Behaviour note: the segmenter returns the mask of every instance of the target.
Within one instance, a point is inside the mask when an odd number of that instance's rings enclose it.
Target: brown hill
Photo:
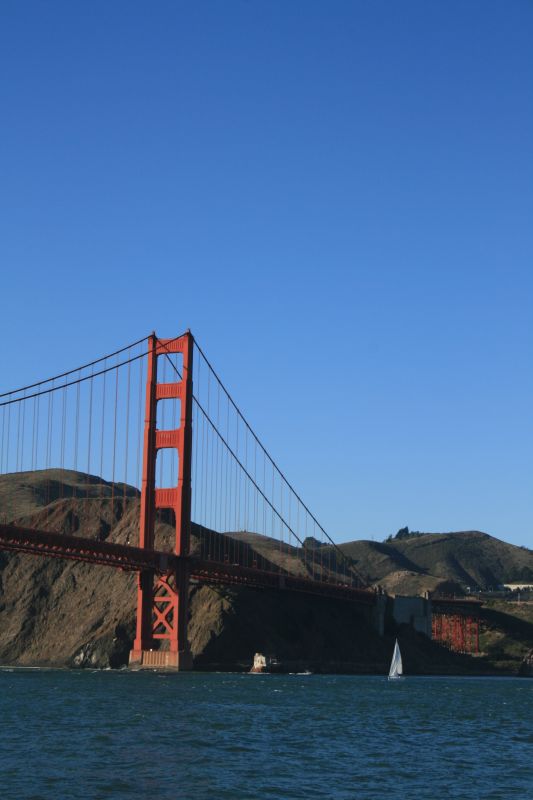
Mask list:
[[[30,472],[22,472],[0,475],[0,515],[10,520],[22,517],[51,504],[60,499],[75,498],[89,500],[117,499],[139,497],[139,491],[134,487],[121,483],[110,483],[96,476],[71,470],[49,469]]]
[[[109,568],[0,552],[0,663],[111,666],[125,665],[133,636],[135,613],[135,576]],[[379,638],[350,605],[311,597],[247,589],[218,589],[193,585],[191,592],[190,640],[196,667],[245,668],[256,650],[274,653],[299,668],[309,666],[315,669],[385,672],[392,647],[390,637]],[[444,580],[500,583],[533,566],[533,554],[475,531],[458,534],[432,534],[379,544],[360,540],[341,547],[370,583],[380,583],[393,591],[433,589]],[[102,481],[93,475],[55,470],[0,476],[0,517],[35,527],[135,544],[138,539],[139,492],[134,488]],[[193,526],[192,549],[198,552],[204,536],[229,540],[242,548],[244,542],[256,556],[296,574],[308,574],[312,570],[295,547],[280,550],[279,543],[251,533],[214,534]],[[465,671],[472,667],[425,640],[406,634],[406,659],[411,671]],[[157,525],[157,547],[168,549],[174,532],[162,514]],[[321,547],[323,571],[340,570],[334,550]]]

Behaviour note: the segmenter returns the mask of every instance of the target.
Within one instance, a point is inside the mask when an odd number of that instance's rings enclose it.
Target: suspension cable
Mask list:
[[[104,361],[140,344],[149,337],[146,336],[133,343],[119,349],[112,353],[81,366],[50,378],[13,390],[6,392],[0,393],[0,398],[19,393],[59,379],[93,366]]]
[[[39,396],[49,394],[53,392],[58,391],[70,386],[77,385],[86,381],[115,370],[145,357],[151,352],[156,352],[162,345],[156,345],[156,347],[110,366],[93,373],[81,377],[63,384],[17,398],[0,402],[0,407],[6,406]],[[106,361],[118,353],[123,352],[136,345],[129,345],[129,346],[91,363],[94,364]],[[91,365],[89,364],[74,370],[71,370],[58,377],[64,377],[79,371]],[[47,383],[54,382],[58,378],[52,378],[32,385],[33,387],[42,385]],[[0,397],[8,396],[26,390],[20,389],[9,392],[0,395]],[[167,345],[184,336],[181,334],[167,341]],[[149,337],[145,337],[136,343],[137,344],[145,340]]]

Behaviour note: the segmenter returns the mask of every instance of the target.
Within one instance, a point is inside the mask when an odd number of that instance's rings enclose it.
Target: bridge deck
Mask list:
[[[184,559],[173,554],[126,545],[4,524],[0,524],[0,550],[5,550],[78,561],[112,567],[128,571],[152,570],[162,574],[177,568]],[[192,556],[187,558],[190,577],[201,583],[225,585],[241,585],[258,588],[268,588],[302,592],[370,605],[374,605],[376,596],[373,590],[352,587],[345,584],[318,581],[285,573],[271,572],[256,568],[199,559]]]

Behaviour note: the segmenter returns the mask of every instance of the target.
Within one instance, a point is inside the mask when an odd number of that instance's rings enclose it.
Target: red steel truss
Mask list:
[[[479,609],[482,604],[478,601],[457,598],[451,599],[432,599],[432,638],[455,652],[472,654],[479,653]]]

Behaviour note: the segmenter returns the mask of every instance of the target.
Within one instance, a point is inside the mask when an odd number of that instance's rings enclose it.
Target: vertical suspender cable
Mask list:
[[[21,417],[21,405],[20,401],[17,405],[17,423],[16,446],[16,451],[15,470],[16,472],[20,471],[19,465],[20,453],[20,439]]]
[[[22,438],[21,445],[21,471],[25,470],[24,469],[24,454],[25,432],[25,423],[26,407],[27,403],[23,401],[22,404],[23,407],[22,412],[22,433],[21,440]],[[24,390],[24,400],[25,398],[26,390]]]
[[[79,452],[78,448],[79,444],[79,433],[80,411],[80,390],[81,384],[78,382],[76,386],[76,402],[75,425],[75,430],[74,453],[74,468],[77,472],[78,466],[78,456]],[[80,376],[79,371],[78,373],[78,379]]]
[[[130,412],[131,373],[131,363],[128,359],[127,372],[126,410],[125,430],[124,461],[123,496],[123,514],[125,514],[126,510],[127,487],[128,479],[129,440]],[[128,350],[128,356],[131,354]]]
[[[89,417],[88,424],[87,447],[87,460],[86,501],[89,501],[89,490],[91,470],[91,455],[92,433],[93,402],[94,378],[89,381]],[[95,367],[91,367],[91,376],[93,373]]]
[[[106,378],[107,372],[103,372],[102,400],[101,426],[100,435],[100,476],[101,480],[100,485],[100,497],[103,498],[104,465],[104,441],[105,419],[106,389]],[[104,366],[107,366],[106,361]]]
[[[139,368],[137,378],[137,412],[136,416],[137,420],[136,431],[135,467],[135,472],[134,485],[140,490],[140,459],[141,437],[141,417],[142,395],[142,368],[143,360],[141,357],[138,362]]]
[[[114,513],[114,504],[115,482],[116,449],[117,439],[117,419],[118,405],[119,383],[119,371],[118,366],[115,370],[115,393],[114,416],[113,444],[112,465],[112,474],[111,497],[111,508],[112,520]]]

